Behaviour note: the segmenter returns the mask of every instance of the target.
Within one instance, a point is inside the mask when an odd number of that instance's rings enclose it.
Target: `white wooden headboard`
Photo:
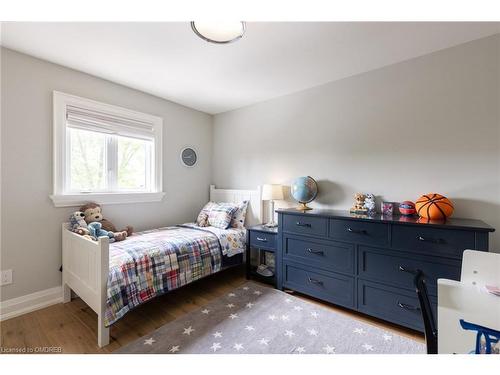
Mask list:
[[[217,189],[214,185],[210,185],[210,201],[219,202],[240,203],[245,200],[249,201],[245,222],[245,226],[248,227],[259,224],[262,224],[263,220],[262,197],[261,187],[259,185],[256,190],[221,189]]]

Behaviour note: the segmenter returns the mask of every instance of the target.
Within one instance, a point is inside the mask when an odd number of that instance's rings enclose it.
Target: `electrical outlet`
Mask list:
[[[12,270],[10,269],[6,270],[1,271],[0,283],[0,287],[1,286],[7,285],[12,283]]]

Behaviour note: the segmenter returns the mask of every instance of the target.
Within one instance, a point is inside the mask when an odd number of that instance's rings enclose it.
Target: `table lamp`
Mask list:
[[[270,201],[270,213],[269,222],[265,226],[270,228],[277,227],[277,223],[274,220],[274,200],[284,200],[283,190],[283,186],[279,184],[264,184],[262,191],[262,200],[266,201]]]

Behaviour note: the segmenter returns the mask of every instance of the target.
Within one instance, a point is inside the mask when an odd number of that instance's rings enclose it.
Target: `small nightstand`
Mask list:
[[[251,264],[251,250],[257,250],[259,255],[259,262],[262,258],[262,254],[266,252],[275,254],[277,247],[277,235],[278,231],[277,227],[273,228],[268,228],[263,225],[259,225],[249,228],[248,227],[247,240],[246,263],[246,273],[247,279],[253,278],[259,281],[272,284],[272,285],[276,286],[276,270],[274,270],[275,275],[271,277],[266,277],[259,274],[256,271],[257,266]]]

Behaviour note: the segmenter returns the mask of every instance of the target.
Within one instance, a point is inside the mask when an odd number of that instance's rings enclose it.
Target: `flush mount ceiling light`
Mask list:
[[[191,21],[191,27],[195,34],[204,40],[208,42],[219,44],[224,44],[233,42],[241,38],[245,32],[245,22],[241,21],[215,22],[197,22]]]

